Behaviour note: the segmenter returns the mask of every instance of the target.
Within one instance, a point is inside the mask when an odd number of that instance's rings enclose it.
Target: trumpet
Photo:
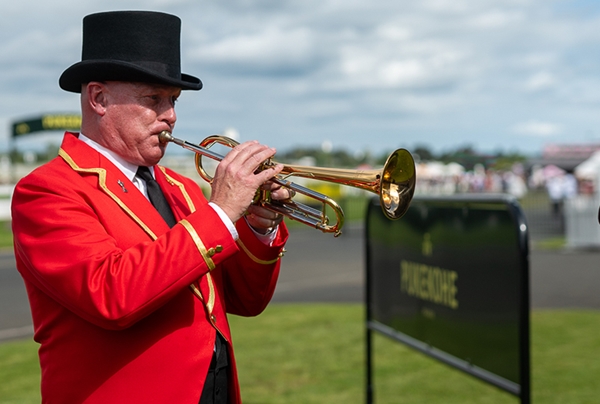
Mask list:
[[[326,233],[333,233],[335,237],[340,236],[344,221],[344,212],[337,202],[328,196],[289,181],[289,177],[298,177],[340,184],[357,188],[372,192],[378,195],[383,212],[386,217],[393,220],[398,219],[404,215],[408,209],[414,193],[416,179],[414,158],[406,149],[398,149],[389,155],[382,170],[354,170],[293,165],[285,165],[280,174],[270,180],[275,183],[292,190],[292,195],[301,194],[320,203],[321,209],[289,199],[283,201],[270,199],[268,192],[258,191],[254,203]],[[163,143],[171,142],[196,153],[195,160],[197,172],[206,181],[210,183],[213,179],[203,166],[201,157],[206,157],[220,162],[225,157],[209,149],[217,143],[232,148],[240,143],[232,139],[219,135],[208,136],[198,145],[173,137],[169,131],[162,131],[159,135],[159,141]],[[259,166],[258,170],[261,171],[277,164],[269,158]],[[330,224],[327,214],[328,205],[336,217],[336,223]]]

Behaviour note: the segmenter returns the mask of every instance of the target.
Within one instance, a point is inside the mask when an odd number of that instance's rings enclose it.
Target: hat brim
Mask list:
[[[102,60],[86,60],[75,64],[66,69],[59,78],[59,84],[62,89],[66,91],[77,93],[81,93],[81,84],[93,81],[121,81],[144,82],[169,85],[181,88],[183,90],[200,90],[202,87],[202,83],[199,78],[182,73],[180,79],[173,78],[169,76],[159,74],[155,71],[144,68],[136,64],[115,60],[110,61]]]

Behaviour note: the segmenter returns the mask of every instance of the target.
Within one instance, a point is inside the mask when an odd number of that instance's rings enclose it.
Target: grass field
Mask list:
[[[13,239],[12,235],[11,222],[9,221],[0,221],[0,248],[11,248],[13,244]]]
[[[273,304],[261,316],[254,318],[231,317],[244,404],[294,403],[364,403],[364,350],[363,305],[305,304]],[[600,350],[600,312],[596,311],[537,311],[532,314],[532,402],[536,404],[598,404],[600,392],[597,380],[600,375],[600,362],[597,354]],[[376,333],[374,344],[375,350],[375,402],[379,404],[390,403],[413,404],[491,404],[518,403],[518,398],[413,351]],[[0,403],[39,403],[39,371],[36,354],[36,344],[28,340],[0,344]]]

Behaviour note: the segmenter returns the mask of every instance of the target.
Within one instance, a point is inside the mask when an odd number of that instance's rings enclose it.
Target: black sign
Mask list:
[[[527,227],[521,210],[514,198],[502,195],[472,195],[441,198],[414,198],[406,215],[396,222],[385,218],[375,199],[368,209],[366,231],[367,253],[367,328],[380,332],[516,395],[529,402],[529,304]]]
[[[72,130],[76,131],[80,129],[81,123],[81,116],[77,114],[49,114],[26,120],[12,123],[12,136],[13,138],[35,132],[57,130]]]

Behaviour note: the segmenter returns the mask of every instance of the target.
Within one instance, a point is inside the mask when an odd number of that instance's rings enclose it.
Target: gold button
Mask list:
[[[220,253],[223,249],[222,245],[217,245],[216,247],[212,247],[208,249],[207,253],[209,257],[211,257],[215,255],[216,253]]]
[[[216,317],[213,313],[211,316],[211,319],[214,324],[216,321]]]

